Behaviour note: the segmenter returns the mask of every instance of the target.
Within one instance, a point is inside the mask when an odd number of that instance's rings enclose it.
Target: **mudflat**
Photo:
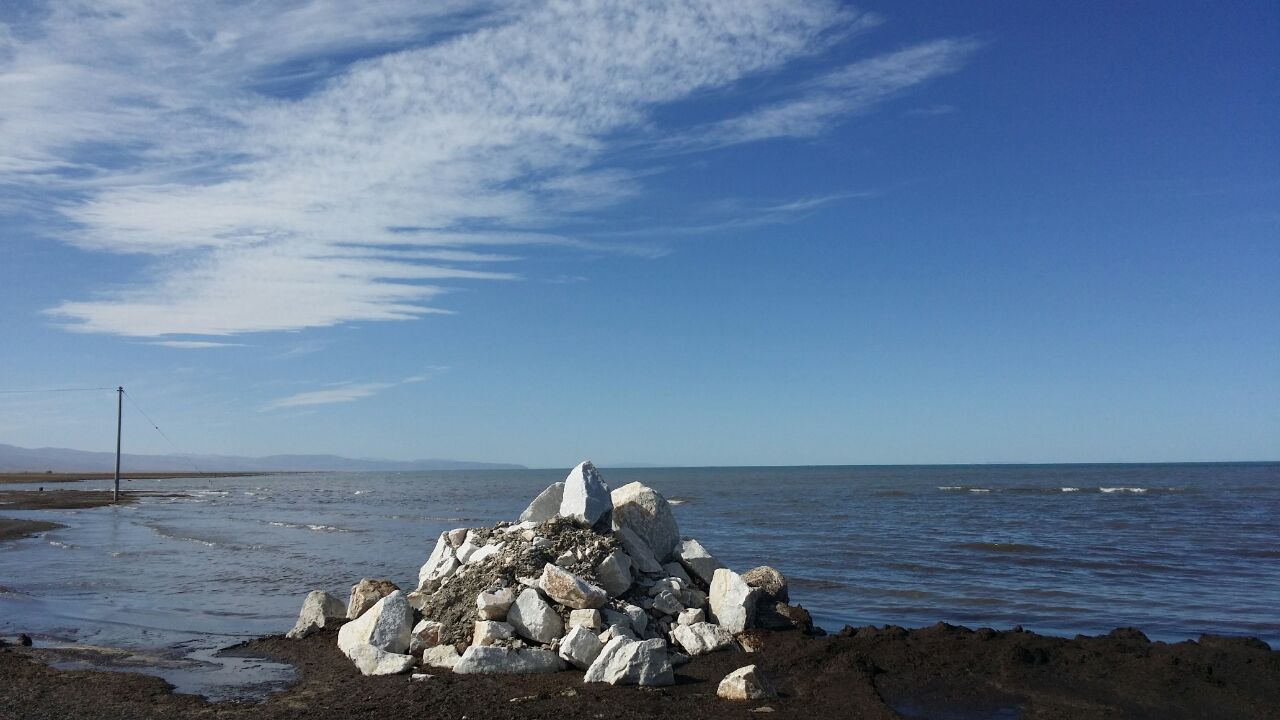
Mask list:
[[[760,633],[764,647],[753,653],[723,651],[702,656],[677,669],[675,685],[658,689],[584,684],[578,672],[537,675],[454,675],[447,670],[428,670],[434,677],[418,683],[405,676],[364,677],[336,647],[336,628],[327,628],[301,641],[272,636],[249,641],[229,651],[291,663],[298,668],[298,682],[260,703],[211,703],[197,696],[176,694],[159,678],[131,673],[53,669],[43,662],[56,660],[56,651],[14,647],[0,648],[0,716],[30,718],[166,718],[199,717],[318,720],[380,717],[557,719],[681,717],[711,720],[760,716],[786,718],[1023,718],[1027,720],[1092,719],[1273,718],[1280,703],[1280,655],[1257,640],[1204,636],[1199,642],[1153,643],[1136,630],[1122,629],[1102,637],[1055,638],[1019,631],[975,630],[941,624],[913,631],[897,627],[846,629],[830,637],[813,638],[797,632]],[[778,697],[754,702],[734,702],[716,698],[717,683],[730,671],[755,663],[776,685]]]
[[[86,480],[114,479],[114,472],[64,473],[22,472],[19,473],[0,473],[0,484],[55,483],[80,482]],[[282,474],[279,473],[229,472],[202,472],[173,472],[131,472],[122,474],[121,478],[126,480],[135,479],[202,478],[245,477],[266,474]]]

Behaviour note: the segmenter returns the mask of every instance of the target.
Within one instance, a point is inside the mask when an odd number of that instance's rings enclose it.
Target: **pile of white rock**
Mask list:
[[[320,590],[308,594],[291,638],[304,637],[337,618],[348,619],[338,632],[338,646],[365,675],[401,674],[417,667],[450,669],[455,673],[538,673],[575,668],[584,671],[584,681],[616,684],[671,685],[674,667],[694,656],[726,649],[754,650],[750,627],[812,629],[807,611],[788,604],[786,581],[778,571],[764,566],[740,575],[723,566],[697,540],[681,537],[667,499],[651,488],[635,482],[611,491],[588,460],[537,496],[515,523],[499,523],[495,528],[461,528],[443,533],[420,571],[416,588],[407,594],[388,580],[361,579],[345,604]]]

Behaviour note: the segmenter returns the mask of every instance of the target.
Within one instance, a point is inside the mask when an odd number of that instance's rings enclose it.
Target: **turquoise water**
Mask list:
[[[972,626],[1023,627],[1060,635],[1104,633],[1117,626],[1136,626],[1155,639],[1180,640],[1208,633],[1254,635],[1280,647],[1280,464],[1162,465],[603,469],[605,480],[614,487],[639,479],[672,498],[683,534],[697,538],[735,570],[771,564],[790,578],[792,596],[829,629],[851,624],[927,625],[940,620]],[[408,587],[441,530],[512,520],[545,485],[563,478],[567,470],[330,474],[131,482],[127,488],[190,493],[187,497],[148,497],[135,505],[74,511],[0,513],[62,521],[71,527],[0,547],[0,635],[28,631],[48,640],[143,648],[208,648],[290,628],[304,592],[320,587],[341,596],[361,577],[388,577]]]

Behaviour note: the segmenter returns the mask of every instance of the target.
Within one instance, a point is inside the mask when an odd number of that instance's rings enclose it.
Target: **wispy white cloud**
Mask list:
[[[146,344],[178,349],[202,349],[232,347],[242,347],[246,345],[239,343],[232,343],[205,341],[193,341],[166,340],[162,341],[154,341]]]
[[[352,402],[373,396],[387,389],[401,385],[415,384],[423,382],[449,369],[443,366],[429,366],[421,373],[407,377],[397,382],[368,382],[360,383],[348,382],[336,383],[324,389],[298,393],[267,402],[258,409],[261,413],[280,409]]]
[[[493,249],[543,245],[657,256],[662,248],[589,240],[547,230],[566,219],[596,212],[644,192],[645,169],[619,166],[610,151],[630,136],[667,134],[651,125],[653,108],[772,71],[830,47],[832,38],[874,23],[831,0],[708,0],[642,4],[612,0],[549,3],[391,0],[352,8],[339,0],[191,3],[144,0],[49,0],[30,13],[0,10],[0,193],[25,198],[38,187],[58,238],[86,249],[144,256],[149,280],[61,303],[48,312],[74,330],[153,338],[174,335],[218,336],[328,326],[355,321],[404,320],[444,311],[437,303],[453,282],[517,280],[518,273],[490,269],[518,256]],[[803,85],[797,97],[702,129],[704,145],[815,134],[841,117],[957,66],[971,43],[940,41],[851,65]]]
[[[868,111],[883,102],[926,81],[956,71],[979,46],[977,42],[969,39],[942,39],[916,45],[884,55],[848,64],[806,84],[797,96],[719,122],[678,140],[698,146],[724,146],[771,139],[813,137],[826,131],[839,120]]]

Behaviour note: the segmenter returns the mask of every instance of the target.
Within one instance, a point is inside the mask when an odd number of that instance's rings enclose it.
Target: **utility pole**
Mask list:
[[[113,503],[117,503],[119,499],[120,479],[121,449],[122,413],[123,390],[123,386],[118,386],[117,390],[118,396],[117,429],[117,438],[114,481]]]

